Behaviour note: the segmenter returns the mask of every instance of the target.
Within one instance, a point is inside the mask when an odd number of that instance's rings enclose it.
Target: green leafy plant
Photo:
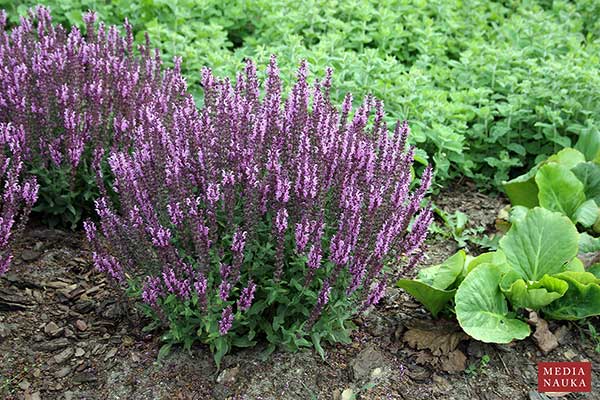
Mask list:
[[[491,360],[489,355],[488,354],[484,354],[479,360],[478,362],[473,363],[469,364],[465,370],[465,374],[470,377],[474,377],[485,371],[490,361]]]
[[[468,227],[468,215],[460,211],[456,211],[451,215],[436,207],[435,206],[434,211],[442,220],[444,225],[432,230],[432,233],[440,234],[445,237],[451,237],[456,241],[458,248],[466,248],[470,243],[481,248],[495,250],[497,246],[499,238],[495,235],[486,235],[484,226]]]
[[[595,344],[594,352],[600,353],[600,333],[593,323],[588,320],[583,322],[583,328],[579,327],[581,333],[582,338],[587,337]]]
[[[472,337],[485,342],[506,343],[529,336],[530,327],[520,316],[521,310],[530,309],[542,312],[546,319],[579,320],[600,314],[600,266],[594,265],[586,271],[583,264],[578,258],[579,235],[574,224],[565,216],[537,206],[515,218],[509,231],[501,240],[497,251],[483,254],[475,258],[467,256],[462,250],[440,265],[422,269],[415,280],[402,279],[397,284],[417,299],[435,316],[444,310],[454,313],[463,330]]]
[[[564,214],[581,227],[581,230],[588,231],[596,234],[600,232],[600,131],[587,131],[582,135],[574,148],[566,148],[538,164],[525,174],[504,183],[503,186],[513,206],[520,206],[529,208],[539,206]]]

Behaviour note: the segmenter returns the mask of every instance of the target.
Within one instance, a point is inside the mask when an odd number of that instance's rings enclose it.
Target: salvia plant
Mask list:
[[[203,70],[201,79],[205,102],[199,111],[191,98],[165,121],[160,110],[147,110],[142,128],[135,132],[134,151],[113,151],[108,159],[119,206],[103,196],[95,203],[100,223],[85,222],[87,236],[94,248],[94,264],[142,298],[145,310],[155,321],[150,327],[166,326],[164,352],[178,342],[189,348],[195,341],[209,344],[217,363],[233,347],[253,346],[260,337],[268,340],[270,352],[279,346],[292,350],[311,345],[323,355],[322,342],[348,342],[352,326],[350,317],[379,301],[395,271],[389,267],[403,262],[411,266],[419,261],[432,215],[429,205],[422,205],[431,181],[431,168],[425,168],[419,184],[412,184],[414,148],[406,145],[409,126],[399,121],[391,133],[385,124],[383,103],[369,96],[353,114],[350,94],[339,108],[330,102],[331,70],[327,70],[325,79],[309,84],[307,62],[300,64],[295,85],[284,101],[276,58],[270,58],[262,95],[254,64],[250,61],[235,81],[216,79],[208,68]]]
[[[12,259],[11,244],[24,227],[32,207],[36,201],[39,187],[33,177],[25,178],[22,159],[25,148],[24,143],[25,137],[23,129],[9,124],[0,123],[0,274],[4,274],[8,269]]]
[[[103,171],[108,152],[129,144],[130,134],[138,128],[141,114],[150,109],[160,109],[162,114],[167,115],[171,106],[185,90],[185,84],[179,75],[177,59],[175,69],[162,72],[160,57],[150,50],[148,42],[134,51],[133,36],[130,24],[126,20],[124,37],[115,26],[107,27],[101,23],[95,30],[95,13],[85,13],[86,34],[75,27],[68,32],[60,25],[53,25],[48,8],[39,6],[9,32],[5,30],[6,14],[0,10],[0,123],[10,123],[24,132],[25,149],[22,156],[26,169],[36,175],[40,186],[40,198],[34,209],[45,217],[50,223],[75,226],[82,217],[93,211],[93,200],[100,195],[97,180],[110,179]]]

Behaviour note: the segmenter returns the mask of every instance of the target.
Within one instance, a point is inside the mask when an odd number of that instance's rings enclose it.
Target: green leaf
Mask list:
[[[575,258],[568,263],[567,262],[565,269],[566,271],[581,272],[585,272],[585,268],[583,263],[579,258]]]
[[[321,337],[319,333],[313,332],[311,335],[311,339],[314,346],[317,352],[321,357],[324,360],[325,356],[324,350],[321,345]]]
[[[402,279],[397,282],[397,286],[405,290],[423,304],[424,307],[431,312],[434,318],[454,296],[455,290],[446,290],[453,285],[454,285],[463,270],[466,258],[466,254],[463,249],[459,251],[447,259],[441,264],[419,270],[416,280]]]
[[[244,348],[247,347],[253,347],[257,342],[252,340],[247,336],[235,336],[232,341],[232,346]]]
[[[465,264],[466,254],[464,250],[459,250],[459,251],[447,259],[441,264],[426,268],[420,270],[417,275],[417,280],[427,285],[437,289],[446,289],[452,285],[460,274]]]
[[[525,174],[511,180],[507,182],[503,182],[503,188],[513,206],[523,206],[528,208],[532,208],[539,205],[538,198],[538,187],[535,181],[535,176],[540,166],[535,166],[530,171]]]
[[[593,273],[587,272],[577,272],[567,271],[553,276],[556,278],[561,279],[567,283],[569,287],[567,291],[563,297],[555,301],[542,310],[547,318],[562,320],[574,320],[586,318],[591,316],[600,315],[600,280]]]
[[[597,221],[600,214],[600,210],[597,205],[595,200],[591,199],[581,204],[574,214],[574,218],[576,222],[580,223],[583,227],[591,227]]]
[[[397,286],[405,290],[422,304],[435,317],[455,295],[456,289],[452,290],[445,290],[436,288],[416,280],[405,279],[401,279],[397,282]]]
[[[572,148],[564,148],[556,154],[552,155],[547,159],[547,163],[554,162],[560,164],[564,166],[568,169],[572,169],[577,165],[586,161],[585,156],[581,152],[576,149]]]
[[[573,220],[575,212],[586,199],[583,185],[569,168],[563,165],[556,163],[549,163],[540,168],[535,178],[537,184],[539,189],[538,197],[540,206],[555,211],[561,212]]]
[[[489,343],[508,343],[515,339],[523,339],[530,334],[529,326],[524,322],[513,318],[509,318],[507,302],[500,289],[499,284],[503,274],[502,268],[491,264],[482,264],[467,275],[457,291],[455,299],[456,304],[455,308],[458,321],[460,325],[466,333],[475,339]]]
[[[531,282],[527,282],[522,279],[518,273],[511,271],[502,278],[500,285],[501,290],[514,308],[530,308],[536,310],[549,304],[564,295],[568,288],[566,282],[548,275],[544,275],[539,281]]]
[[[579,235],[575,227],[568,218],[557,213],[537,207],[528,212],[524,219],[512,225],[509,231],[500,241],[499,247],[504,253],[510,266],[524,279],[528,281],[537,281],[547,274],[551,275],[563,271],[566,264],[577,255]]]
[[[158,354],[158,357],[157,357],[159,361],[163,360],[170,352],[172,347],[172,343],[166,343],[161,346],[161,347]]]
[[[511,223],[515,223],[525,218],[529,209],[527,207],[516,205],[518,206],[515,206],[511,207],[509,214],[509,222]]]
[[[595,252],[600,251],[600,238],[596,238],[592,236],[585,232],[580,234],[579,241],[579,248],[581,253],[591,253]]]
[[[579,138],[575,146],[575,148],[584,154],[586,160],[591,161],[597,161],[600,157],[600,131],[596,129],[585,129],[579,134]]]
[[[216,351],[215,351],[213,356],[214,358],[215,363],[217,366],[217,368],[220,368],[220,363],[224,355],[228,352],[230,347],[228,341],[226,337],[221,336],[216,339],[213,343]]]
[[[592,273],[595,277],[600,279],[600,263],[596,263],[588,268],[587,271],[588,273]]]
[[[579,164],[572,169],[572,171],[577,178],[581,181],[584,186],[584,190],[586,198],[595,200],[596,204],[600,204],[600,166],[594,162],[586,162]]]
[[[262,351],[259,357],[260,357],[261,361],[266,361],[270,356],[276,349],[276,345],[272,343],[271,342],[263,352]]]
[[[499,265],[506,264],[506,257],[502,251],[498,250],[498,251],[483,253],[469,261],[466,266],[466,274],[470,273],[474,269],[479,265],[488,263],[490,264]]]
[[[156,329],[161,326],[161,322],[160,319],[157,319],[146,325],[142,328],[142,332],[150,332]]]

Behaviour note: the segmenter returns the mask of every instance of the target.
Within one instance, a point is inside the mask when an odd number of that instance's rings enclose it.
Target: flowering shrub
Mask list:
[[[170,105],[186,90],[177,68],[162,74],[160,58],[151,52],[148,43],[135,54],[131,26],[125,21],[126,36],[122,37],[115,26],[107,27],[100,23],[95,31],[95,13],[85,14],[86,37],[76,27],[67,32],[61,25],[52,25],[49,10],[40,6],[10,32],[5,31],[6,15],[0,10],[0,122],[11,123],[24,131],[26,150],[23,156],[27,169],[36,175],[41,185],[40,199],[34,210],[43,214],[51,224],[61,223],[75,226],[82,216],[93,211],[93,200],[99,196],[97,180],[110,177],[102,173],[107,153],[129,143],[129,133],[137,128],[141,113],[148,109],[160,109],[162,114],[167,115]]]
[[[0,226],[0,274],[5,273],[8,269],[12,256],[10,245],[16,233],[20,232],[26,223],[31,209],[37,198],[39,186],[36,182],[35,178],[23,179],[23,167],[22,156],[24,149],[24,133],[22,129],[6,124],[0,123]]]
[[[167,325],[165,350],[177,342],[189,348],[195,340],[209,344],[217,362],[233,346],[253,346],[257,337],[265,337],[273,350],[277,344],[291,350],[313,345],[322,355],[321,340],[349,342],[350,315],[380,301],[389,278],[388,265],[404,261],[411,265],[419,261],[432,214],[430,208],[420,206],[431,181],[431,168],[426,168],[417,189],[410,191],[414,148],[406,146],[409,125],[399,122],[391,135],[384,120],[383,103],[368,96],[350,119],[353,98],[348,94],[339,110],[330,101],[331,69],[323,80],[309,86],[307,63],[302,63],[297,74],[297,81],[286,101],[282,101],[280,76],[274,57],[268,67],[264,94],[261,98],[255,67],[250,61],[235,82],[216,79],[207,68],[202,73],[205,104],[199,112],[191,99],[166,122],[160,114],[146,113],[143,128],[136,132],[134,152],[115,151],[108,157],[120,206],[114,208],[105,196],[95,203],[101,224],[84,223],[88,239],[93,243],[95,266],[128,286],[129,290],[141,296],[148,314],[155,318],[154,326]]]

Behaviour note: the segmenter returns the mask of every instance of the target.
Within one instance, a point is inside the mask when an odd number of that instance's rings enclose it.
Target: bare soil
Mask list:
[[[453,399],[460,400],[549,399],[546,395],[537,393],[537,361],[591,361],[593,365],[593,393],[567,394],[566,399],[600,399],[600,354],[595,351],[596,344],[585,330],[585,326],[572,323],[551,323],[550,328],[559,340],[560,346],[545,355],[532,338],[508,345],[491,345],[472,340],[461,333],[454,320],[433,321],[428,313],[405,293],[391,287],[382,302],[355,321],[359,327],[351,345],[327,346],[325,360],[311,350],[292,354],[279,350],[263,361],[264,345],[225,356],[220,372],[214,365],[208,348],[195,346],[190,353],[176,348],[161,364],[156,361],[161,338],[141,332],[144,324],[135,309],[107,279],[93,269],[89,249],[82,234],[31,227],[17,245],[16,261],[10,273],[0,279],[0,399],[228,399],[236,400],[327,399]],[[470,223],[493,231],[496,214],[506,203],[504,199],[480,194],[465,184],[439,195],[436,204],[447,211],[460,210],[468,214]],[[438,237],[430,240],[425,266],[439,262],[457,250],[455,241]],[[592,321],[600,331],[598,319]]]

